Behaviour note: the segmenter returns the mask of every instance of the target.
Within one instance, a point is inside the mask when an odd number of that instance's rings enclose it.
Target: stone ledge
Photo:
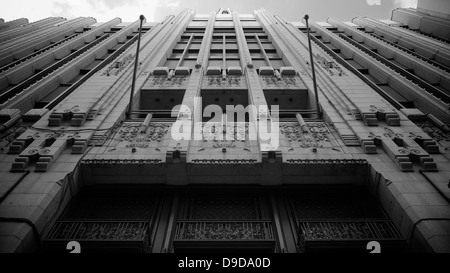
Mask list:
[[[422,122],[427,120],[427,118],[425,114],[424,114],[419,110],[415,108],[404,108],[399,110],[411,120],[411,121]]]
[[[42,118],[49,110],[47,109],[30,109],[22,118],[22,120],[25,122],[35,122]]]
[[[221,73],[221,68],[218,66],[211,66],[207,68],[207,70],[206,75],[211,76],[216,76],[221,75],[222,71]]]
[[[281,67],[280,70],[281,76],[295,76],[296,74],[296,72],[294,68],[292,67]]]
[[[206,159],[195,159],[189,162],[188,163],[188,164],[195,165],[244,165],[253,164],[251,165],[259,164],[256,159],[223,159],[225,160],[219,159],[210,159],[212,160]]]
[[[190,75],[190,71],[189,67],[179,67],[175,69],[175,75],[180,76],[186,76]]]
[[[364,165],[368,164],[367,160],[363,159],[319,159],[315,160],[303,159],[289,159],[282,163],[287,164],[310,165],[327,165],[348,164],[357,164]]]
[[[264,66],[265,67],[260,67],[259,70],[259,75],[264,76],[272,76],[274,75],[274,71],[272,67],[268,67]]]
[[[242,76],[242,71],[241,67],[237,66],[230,66],[229,68],[228,66],[227,72],[228,70],[228,75],[233,76]]]
[[[82,160],[80,164],[83,165],[148,165],[159,164],[163,163],[162,160],[158,159],[138,160],[121,160],[113,159],[109,160],[107,159],[103,159],[95,160],[97,159],[93,159],[91,160]]]
[[[169,68],[167,67],[156,67],[153,72],[153,75],[162,76],[167,76],[169,73]]]

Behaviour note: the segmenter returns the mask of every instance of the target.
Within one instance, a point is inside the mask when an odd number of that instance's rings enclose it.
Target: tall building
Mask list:
[[[256,10],[253,14],[239,14],[233,10],[223,8],[205,15],[186,9],[176,16],[170,15],[160,22],[123,22],[118,18],[102,23],[83,17],[70,20],[52,17],[31,23],[24,19],[0,23],[0,252],[67,252],[68,241],[79,241],[82,252],[120,251],[161,253],[198,252],[366,252],[369,241],[378,241],[382,252],[450,252],[450,72],[450,18],[441,13],[420,9],[395,9],[389,21],[357,16],[347,23],[330,17],[326,22],[308,22],[313,63],[310,58],[306,21],[290,22],[263,9]]]

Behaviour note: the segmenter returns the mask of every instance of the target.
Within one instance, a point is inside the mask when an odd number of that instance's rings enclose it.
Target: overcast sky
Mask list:
[[[263,7],[274,15],[279,15],[290,21],[300,21],[304,14],[309,13],[311,21],[324,21],[331,16],[349,22],[353,17],[361,15],[372,17],[378,19],[390,19],[392,9],[399,7],[417,7],[417,0],[3,0],[0,11],[0,17],[7,21],[23,17],[29,19],[30,22],[53,16],[62,17],[69,19],[83,16],[96,18],[98,22],[104,22],[119,16],[124,23],[137,20],[140,14],[144,14],[148,21],[159,21],[169,14],[176,14],[185,8],[190,8],[199,13],[208,13],[219,8],[231,8],[242,14],[249,13],[256,9]]]

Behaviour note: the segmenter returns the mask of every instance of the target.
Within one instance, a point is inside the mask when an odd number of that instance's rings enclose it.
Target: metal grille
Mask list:
[[[61,221],[57,221],[48,235],[46,240],[108,240],[112,241],[123,240],[130,240],[147,241],[146,239],[149,234],[149,222],[139,221],[67,221],[63,220]]]
[[[299,224],[304,240],[366,240],[400,239],[402,238],[391,221],[383,220],[349,220],[347,221],[300,221]]]
[[[271,222],[266,220],[260,221],[242,220],[244,221],[210,221],[206,220],[196,221],[187,221],[183,220],[177,222],[177,228],[175,236],[175,240],[273,240],[273,232]]]

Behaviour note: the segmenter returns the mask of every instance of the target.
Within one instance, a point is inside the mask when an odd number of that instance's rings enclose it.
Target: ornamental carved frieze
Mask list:
[[[327,71],[330,75],[331,76],[346,76],[346,74],[344,70],[337,64],[333,61],[328,61],[326,58],[319,54],[316,54],[316,60],[319,65]]]
[[[169,130],[171,123],[159,122],[150,123],[146,128],[141,122],[126,122],[115,129],[110,140],[104,141],[107,148],[106,152],[116,154],[124,149],[126,150],[130,149],[134,151],[138,148],[144,149],[148,148],[152,148],[153,150],[160,151],[163,149],[163,142]]]
[[[416,122],[414,123],[418,126],[427,134],[437,143],[441,146],[450,149],[450,132],[446,132],[442,130],[429,121],[424,121],[426,122]]]
[[[300,87],[299,83],[297,81],[296,77],[292,76],[284,76],[280,78],[280,79],[275,76],[261,76],[261,80],[262,86],[263,89],[280,88],[291,88]]]
[[[404,135],[400,133],[396,133],[391,129],[387,127],[384,128],[385,132],[384,134],[383,132],[383,136],[393,139],[401,139],[405,136]]]
[[[4,133],[0,135],[0,153],[7,150],[5,149],[19,136],[26,131],[29,127],[28,125],[18,124],[9,129]]]
[[[216,142],[224,140],[245,142],[248,135],[249,130],[248,123],[228,123],[226,126],[221,123],[215,123],[209,122],[204,124],[201,130],[202,135],[205,142],[210,141]]]
[[[230,123],[226,126],[221,123],[216,123],[208,122],[203,125],[201,132],[203,138],[202,145],[203,147],[196,152],[201,152],[207,149],[233,148],[246,149],[246,140],[248,140],[249,127],[247,123]]]
[[[331,149],[335,151],[341,151],[333,137],[327,125],[323,122],[307,122],[306,125],[307,128],[303,128],[297,123],[280,123],[280,131],[289,142],[292,148],[327,148]]]
[[[180,89],[184,88],[187,82],[188,77],[186,76],[173,76],[169,78],[170,77],[164,76],[157,76],[153,75],[155,76],[151,76],[144,86],[143,89],[157,89],[176,88],[176,89],[180,88]]]
[[[228,77],[224,78],[221,76],[207,76],[206,82],[206,86],[209,88],[233,88],[246,87],[242,85],[242,77],[240,76],[226,76]]]
[[[129,55],[124,56],[121,60],[113,62],[102,74],[102,76],[116,76],[133,61],[133,55],[131,54],[127,54]]]
[[[167,133],[169,129],[170,125],[169,123],[158,123],[150,124],[146,130],[143,134],[141,130],[142,123],[126,123],[118,130],[117,137],[120,142],[125,143],[125,147],[130,148],[145,148],[149,147],[149,144],[153,142],[161,142]]]

